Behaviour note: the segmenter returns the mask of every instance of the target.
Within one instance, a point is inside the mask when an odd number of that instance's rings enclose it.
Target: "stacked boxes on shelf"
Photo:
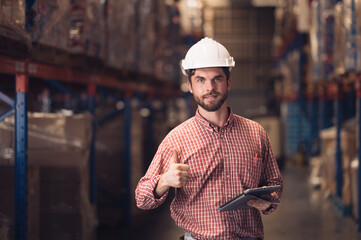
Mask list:
[[[68,58],[68,48],[69,30],[70,24],[69,20],[70,14],[70,2],[58,0],[53,1],[45,0],[38,0],[34,2],[29,11],[31,13],[28,20],[31,28],[31,36],[33,44],[31,54],[33,60],[42,62],[59,64],[60,65],[67,64]]]
[[[155,77],[161,80],[169,80],[177,82],[180,74],[178,66],[181,56],[181,42],[179,12],[176,4],[168,4],[164,1],[136,0],[126,1],[106,0],[68,0],[64,1],[56,0],[35,0],[28,10],[28,18],[33,46],[31,55],[33,60],[54,64],[102,70],[103,66],[124,73],[140,73],[152,79]]]
[[[134,72],[136,69],[136,60],[137,38],[135,29],[136,29],[136,0],[127,1],[111,0],[107,0],[107,32],[106,65],[111,68],[120,69],[126,72]]]
[[[179,3],[176,1],[172,4],[169,5],[165,4],[163,0],[156,0],[156,30],[157,34],[156,38],[155,59],[155,74],[156,78],[163,80],[169,80],[175,84],[180,82],[180,75],[179,63],[183,53],[181,52],[183,51],[181,46],[182,42],[182,38],[180,34],[180,16]]]
[[[346,72],[361,69],[359,61],[360,57],[359,50],[357,47],[357,42],[360,37],[361,31],[357,13],[361,7],[359,3],[351,0],[347,0],[336,3],[333,1],[328,0],[326,1],[312,1],[312,10],[310,36],[311,55],[313,60],[312,64],[314,69],[314,73],[319,72],[322,74],[314,74],[313,78],[317,83],[319,79],[329,80]]]
[[[70,0],[70,19],[69,40],[68,49],[71,54],[79,55],[89,57],[89,58],[99,60],[94,63],[98,64],[104,60],[106,52],[105,45],[106,41],[105,40],[106,33],[104,13],[104,5],[105,1],[97,0]],[[83,62],[78,62],[80,59],[71,57],[71,64],[77,66],[85,63]]]
[[[31,27],[31,32],[33,44],[32,57],[35,60],[53,64],[64,65],[68,65],[70,60],[70,66],[79,66],[90,63],[88,61],[84,61],[82,57],[87,57],[102,60],[105,58],[105,22],[103,14],[104,4],[99,0],[68,0],[64,1],[56,0],[36,0],[30,7],[28,21]],[[69,58],[69,54],[74,55]]]
[[[335,34],[334,36],[335,19],[334,10],[331,1],[322,1],[321,4],[321,14],[322,12],[321,19],[321,46],[323,59],[322,60],[322,75],[323,79],[328,80],[333,76],[334,70],[334,50]]]
[[[344,57],[345,55],[345,47],[344,28],[343,29],[344,23],[344,6],[342,2],[339,2],[335,7],[334,11],[335,17],[335,28],[334,32],[335,32],[334,53],[334,65],[335,73],[338,75],[343,74],[345,71]]]
[[[312,70],[312,74],[311,74],[313,81],[317,83],[320,82],[321,78],[321,45],[320,41],[321,35],[321,11],[320,4],[317,0],[312,2],[311,17],[311,23],[309,37],[310,35],[310,51]]]
[[[345,40],[344,42],[345,50],[344,62],[346,71],[355,71],[357,67],[357,57],[356,34],[356,15],[355,2],[357,1],[351,0],[345,0],[343,1],[344,7],[344,12],[343,21],[344,25],[343,29],[344,33],[343,35]]]
[[[353,202],[352,197],[352,171],[351,164],[353,159],[357,156],[356,137],[356,119],[352,118],[344,123],[342,128],[340,137],[341,139],[342,163],[343,186],[342,187],[342,200],[347,206],[356,205],[359,203]]]
[[[357,199],[353,196],[357,196],[357,171],[355,172],[352,162],[357,155],[356,138],[355,131],[356,127],[355,117],[345,122],[342,127],[340,136],[342,156],[342,202],[347,206],[353,206],[353,208],[357,206]],[[321,178],[321,190],[334,196],[336,195],[336,127],[332,127],[327,129],[322,130],[320,134],[321,140],[321,168],[323,171],[320,176]]]
[[[355,219],[358,219],[359,215],[358,217],[358,174],[359,162],[358,158],[354,158],[351,162],[351,186],[352,204],[352,214]]]
[[[82,239],[86,240],[95,238],[95,230],[97,223],[96,210],[89,200],[89,150],[91,135],[91,118],[87,113],[68,117],[58,114],[28,114],[28,134],[29,138],[28,161],[28,191],[29,239]],[[8,150],[6,154],[1,155],[1,182],[7,184],[1,185],[2,191],[14,191],[14,172],[13,151]],[[7,149],[13,149],[14,135],[14,121],[12,117],[0,123],[1,138],[8,136],[9,138]],[[13,227],[14,193],[1,195],[9,197],[0,199],[0,209],[7,211]]]
[[[335,195],[336,193],[336,168],[335,170],[336,160],[335,158],[336,154],[335,150],[336,148],[336,127],[332,127],[327,129],[321,130],[320,134],[321,144],[321,161],[323,171],[321,175],[322,179],[321,186],[321,190],[330,194]]]
[[[1,1],[0,4],[0,53],[20,57],[24,57],[28,56],[31,44],[30,38],[25,29],[25,0],[14,0],[12,1]]]
[[[155,60],[154,56],[155,46],[157,39],[157,35],[155,31],[155,22],[156,18],[155,7],[155,1],[151,0],[140,0],[137,4],[138,18],[138,22],[136,30],[137,32],[137,41],[138,45],[137,52],[137,57],[138,71],[143,74],[150,75],[154,75],[154,60]]]

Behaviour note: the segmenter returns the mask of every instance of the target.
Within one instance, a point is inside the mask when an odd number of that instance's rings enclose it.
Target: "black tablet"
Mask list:
[[[276,191],[281,188],[281,185],[276,185],[272,186],[266,186],[255,188],[248,189],[244,191],[244,192],[221,206],[217,208],[220,212],[232,210],[242,208],[253,208],[247,204],[248,201],[254,199],[260,199],[264,201],[266,201],[272,204],[278,204],[277,202],[273,202],[267,199],[264,199],[260,196],[271,194],[271,193]]]

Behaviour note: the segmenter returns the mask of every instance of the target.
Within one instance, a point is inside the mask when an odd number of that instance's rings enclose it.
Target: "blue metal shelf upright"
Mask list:
[[[0,115],[0,119],[1,121],[15,113],[15,157],[14,155],[15,161],[15,240],[27,240],[27,166],[27,141],[28,143],[27,134],[27,110],[28,78],[26,74],[22,73],[16,73],[13,71],[9,71],[14,73],[15,79],[15,101],[0,91],[0,99],[9,105],[11,108]]]

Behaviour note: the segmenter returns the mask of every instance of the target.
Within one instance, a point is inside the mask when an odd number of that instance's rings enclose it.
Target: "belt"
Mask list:
[[[186,232],[184,238],[184,240],[198,240],[198,239],[194,237],[188,232]],[[260,238],[243,238],[240,240],[263,240]]]

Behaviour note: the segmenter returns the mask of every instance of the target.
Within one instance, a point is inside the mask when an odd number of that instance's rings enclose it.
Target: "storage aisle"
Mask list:
[[[308,178],[310,174],[307,167],[303,167],[287,166],[283,173],[285,187],[281,202],[277,210],[268,216],[264,216],[265,240],[302,240],[307,239],[332,240],[361,239],[361,233],[358,233],[356,221],[350,217],[345,217],[338,214],[334,207],[332,202],[324,196],[320,190],[313,189],[309,183]]]
[[[321,195],[321,191],[313,189],[308,182],[309,171],[307,167],[303,167],[287,166],[283,171],[285,187],[281,203],[277,211],[269,215],[263,215],[266,240],[302,240],[306,239],[329,240],[354,240],[361,239],[361,234],[357,230],[357,225],[354,219],[350,217],[343,217],[337,214],[331,201]],[[148,217],[145,221],[132,229],[124,230],[101,229],[98,234],[98,240],[133,239],[152,240],[156,239],[163,240],[176,240],[182,234],[182,230],[176,227],[170,217],[168,206],[163,206],[160,210],[151,211]]]

